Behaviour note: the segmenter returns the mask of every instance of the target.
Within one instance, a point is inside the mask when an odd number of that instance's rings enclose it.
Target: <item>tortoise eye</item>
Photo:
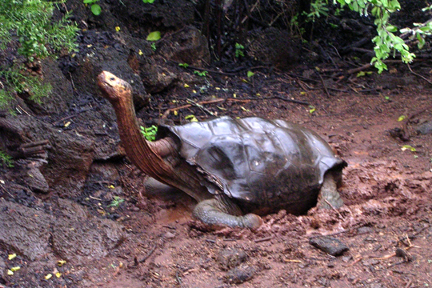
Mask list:
[[[108,80],[113,81],[116,79],[113,77],[112,77]]]

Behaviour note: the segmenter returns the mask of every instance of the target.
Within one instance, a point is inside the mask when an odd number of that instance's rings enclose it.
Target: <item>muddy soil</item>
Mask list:
[[[14,276],[3,276],[7,281],[6,287],[262,287],[426,287],[432,284],[432,251],[429,246],[432,239],[432,185],[432,134],[418,134],[415,128],[431,120],[432,112],[428,110],[421,112],[422,108],[432,105],[431,90],[426,83],[413,77],[401,67],[394,67],[394,74],[382,75],[388,84],[403,78],[410,79],[410,84],[387,89],[381,88],[377,79],[358,79],[347,85],[332,85],[329,96],[317,85],[311,84],[306,92],[299,85],[289,93],[279,90],[275,83],[291,83],[299,80],[283,73],[272,76],[259,75],[257,80],[263,83],[257,100],[206,105],[209,110],[235,116],[258,116],[283,119],[299,123],[316,131],[328,141],[349,165],[344,171],[344,183],[341,193],[346,206],[336,211],[310,211],[308,215],[300,216],[287,215],[284,211],[265,217],[263,226],[256,231],[226,228],[214,231],[208,230],[190,217],[193,200],[181,196],[168,200],[157,200],[143,196],[139,186],[141,174],[130,170],[129,164],[114,164],[122,175],[124,192],[121,197],[126,201],[109,208],[97,200],[87,205],[90,211],[102,218],[109,217],[124,226],[127,235],[124,241],[98,260],[88,259],[77,266],[72,260],[59,268],[57,264],[59,257],[43,259],[33,262],[19,256],[11,261],[6,258],[14,251],[0,251],[5,268],[20,266],[24,271],[15,272]],[[345,244],[349,249],[336,257],[312,246],[309,241],[323,235],[329,235]],[[243,78],[228,78],[228,85],[222,88],[215,82],[210,89],[220,97],[236,99],[249,95],[236,91],[237,97],[232,98],[236,81],[241,82]],[[401,115],[412,116],[409,128],[411,139],[407,142],[400,141],[394,130],[402,125],[398,120]],[[274,98],[263,99],[276,93],[280,97],[308,102],[315,108]],[[202,121],[200,109],[187,108],[181,113],[197,115]],[[44,275],[60,270],[63,276],[44,280]],[[43,273],[35,263],[43,263]],[[101,199],[94,193],[91,199]],[[224,92],[217,88],[229,89]]]
[[[337,210],[309,211],[307,215],[295,216],[282,211],[263,217],[264,224],[257,230],[223,228],[211,230],[190,217],[195,201],[184,195],[148,195],[143,187],[144,175],[131,165],[120,145],[113,111],[94,88],[93,69],[89,64],[77,72],[67,72],[72,77],[63,83],[74,83],[67,112],[17,117],[26,125],[4,130],[1,139],[11,147],[17,146],[15,133],[24,139],[43,138],[32,135],[23,126],[31,127],[30,131],[46,131],[51,145],[47,150],[41,170],[32,163],[42,163],[31,158],[18,160],[13,168],[2,167],[0,171],[0,214],[4,220],[0,225],[0,287],[291,287],[427,287],[432,285],[432,133],[432,92],[430,62],[424,59],[412,65],[413,73],[403,64],[389,63],[389,71],[378,76],[374,70],[362,77],[346,73],[350,67],[341,62],[302,62],[289,71],[256,69],[253,77],[246,77],[247,68],[238,73],[226,73],[213,67],[206,67],[211,72],[204,78],[196,75],[192,69],[183,72],[176,63],[162,62],[166,69],[183,75],[160,91],[155,83],[149,103],[144,99],[138,99],[138,116],[145,125],[162,121],[181,123],[191,114],[201,121],[223,115],[238,117],[254,116],[291,121],[306,126],[321,135],[348,164],[343,176],[344,183],[340,190],[345,206]],[[110,32],[99,33],[91,30],[81,38],[82,57],[95,54],[112,46],[127,59],[129,51],[116,44]],[[134,69],[132,56],[129,63],[110,62],[115,69]],[[111,19],[101,24],[95,20],[90,25],[109,26]],[[122,31],[128,28],[138,34],[139,27],[121,26]],[[85,51],[92,46],[100,46],[100,51]],[[65,172],[61,168],[61,162],[71,168]],[[201,104],[205,109],[192,104],[188,99]],[[128,46],[136,43],[125,37]],[[34,179],[41,180],[43,185],[36,185]],[[61,59],[59,64],[72,64]],[[93,88],[82,92],[86,85]]]

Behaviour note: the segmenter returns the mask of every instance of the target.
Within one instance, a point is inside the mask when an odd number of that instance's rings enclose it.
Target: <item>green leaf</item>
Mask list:
[[[91,10],[93,14],[97,16],[101,14],[101,9],[100,5],[96,4],[94,4],[91,6]]]
[[[416,149],[413,147],[409,145],[403,145],[401,149],[402,151],[409,150],[412,152],[416,152]]]
[[[149,34],[146,39],[148,41],[157,41],[161,39],[161,35],[160,31],[154,31],[150,33]]]
[[[247,73],[247,77],[249,77],[249,78],[255,75],[256,74],[251,71],[248,71]]]
[[[401,115],[398,119],[397,121],[399,122],[403,121],[406,117],[405,115]]]
[[[192,122],[198,122],[198,119],[194,116],[196,115],[187,115],[185,118],[185,120],[190,120]]]

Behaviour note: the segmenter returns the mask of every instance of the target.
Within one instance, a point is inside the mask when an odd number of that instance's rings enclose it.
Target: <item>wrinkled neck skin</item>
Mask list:
[[[171,155],[178,158],[178,146],[173,139],[168,137],[154,142],[147,141],[142,135],[137,121],[131,95],[130,97],[122,97],[119,101],[112,104],[116,113],[119,132],[122,143],[128,157],[132,163],[145,173],[150,176],[161,182],[181,190],[185,192],[198,201],[210,198],[207,191],[201,184],[202,178],[194,169],[183,160],[179,167],[175,168],[162,158]]]

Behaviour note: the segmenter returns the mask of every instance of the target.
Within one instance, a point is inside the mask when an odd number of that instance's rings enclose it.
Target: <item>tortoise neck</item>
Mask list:
[[[135,111],[132,100],[132,97],[123,97],[116,103],[112,103],[117,117],[118,128],[122,145],[124,148],[128,157],[132,163],[145,173],[155,178],[160,181],[163,175],[170,174],[170,168],[161,157],[158,152],[161,149],[158,149],[158,142],[150,142],[145,139],[141,133],[136,117]]]
[[[196,169],[190,165],[185,161],[178,162],[177,145],[173,138],[168,137],[154,142],[150,142],[145,139],[141,133],[137,120],[132,100],[132,97],[124,97],[117,102],[112,104],[116,113],[119,133],[122,144],[130,161],[142,171],[148,175],[163,183],[179,189],[185,192],[198,201],[201,201],[210,197],[210,195],[202,184],[206,181],[203,176],[196,172]],[[170,155],[173,157],[168,157],[168,162],[162,158]]]

